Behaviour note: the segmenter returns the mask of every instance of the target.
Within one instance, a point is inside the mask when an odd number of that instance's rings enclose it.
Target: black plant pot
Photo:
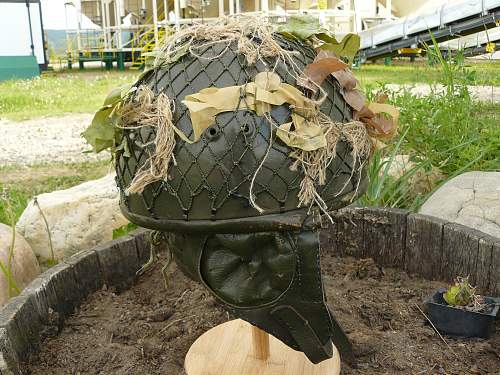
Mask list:
[[[484,297],[486,303],[492,305],[490,310],[483,312],[475,312],[453,307],[447,304],[443,297],[446,289],[442,288],[427,298],[424,302],[427,312],[429,318],[437,329],[442,333],[459,338],[470,338],[474,337],[483,338],[488,338],[495,332],[495,319],[498,312],[500,299],[491,297]]]

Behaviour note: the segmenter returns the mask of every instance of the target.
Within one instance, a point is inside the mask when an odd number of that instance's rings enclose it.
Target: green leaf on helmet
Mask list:
[[[103,106],[96,113],[89,127],[81,134],[92,147],[94,152],[98,153],[107,149],[113,149],[118,142],[122,134],[122,130],[116,126],[119,122],[119,117],[116,112],[122,102],[128,95],[134,91],[135,88],[128,84],[112,89],[106,98]]]
[[[337,42],[333,37],[328,36],[328,34],[323,33],[316,36],[320,39],[326,42],[319,47],[321,49],[332,53],[339,57],[345,57],[351,65],[356,54],[360,47],[360,37],[355,34],[348,34],[343,38],[341,42]]]
[[[298,39],[303,41],[307,39],[320,33],[325,33],[326,31],[320,24],[319,19],[311,15],[294,15],[289,18],[287,23],[278,27],[277,32],[285,36],[291,36]]]

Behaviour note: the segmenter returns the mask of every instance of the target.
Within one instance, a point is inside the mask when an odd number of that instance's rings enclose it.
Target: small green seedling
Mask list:
[[[461,277],[457,277],[455,284],[449,287],[448,290],[444,293],[443,297],[448,304],[452,306],[465,306],[469,305],[473,302],[475,295],[475,288],[471,286],[468,280],[468,277],[465,278]]]
[[[446,292],[443,295],[444,300],[451,306],[477,312],[483,311],[487,306],[482,296],[476,294],[476,288],[472,286],[469,282],[468,277],[457,277],[454,285],[450,286]]]

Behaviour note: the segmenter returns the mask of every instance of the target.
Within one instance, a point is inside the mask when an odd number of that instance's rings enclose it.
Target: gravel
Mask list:
[[[500,103],[500,87],[496,86],[468,86],[470,94],[475,100],[483,102],[489,102]],[[430,94],[432,88],[438,92],[446,90],[444,86],[439,84],[432,87],[427,84],[420,84],[409,84],[405,85],[393,84],[387,84],[386,88],[392,91],[403,91],[404,89],[408,90],[413,94],[417,96],[425,96]]]
[[[29,165],[60,162],[64,163],[94,161],[111,158],[108,152],[103,152],[97,155],[93,153],[82,153],[91,148],[80,135],[85,128],[90,124],[93,114],[72,114],[63,116],[38,118],[20,122],[15,122],[0,118],[0,167],[11,165]]]

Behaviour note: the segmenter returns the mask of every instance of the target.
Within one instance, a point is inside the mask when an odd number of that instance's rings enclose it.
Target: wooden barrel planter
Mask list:
[[[321,235],[323,251],[330,251],[342,256],[352,256],[360,258],[373,258],[378,265],[399,268],[424,278],[449,282],[457,275],[469,275],[471,282],[477,286],[481,293],[494,296],[500,294],[500,239],[461,225],[448,222],[432,217],[395,209],[367,208],[349,208],[334,213],[334,224],[327,224]],[[140,230],[90,250],[83,251],[50,269],[36,279],[18,296],[12,299],[0,312],[0,375],[20,374],[20,365],[32,353],[38,351],[44,330],[55,325],[63,328],[65,319],[82,303],[85,298],[106,285],[119,291],[127,289],[135,282],[136,272],[149,258],[148,230]]]

